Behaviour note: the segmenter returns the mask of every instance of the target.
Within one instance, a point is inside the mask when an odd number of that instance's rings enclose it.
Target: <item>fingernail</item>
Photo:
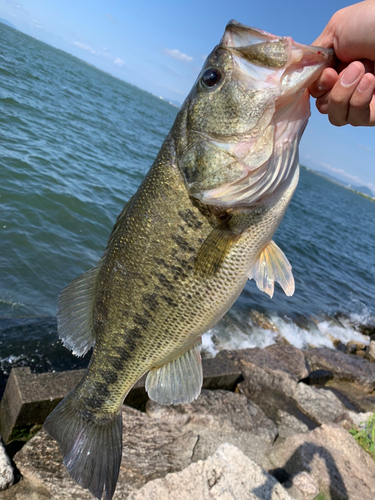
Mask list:
[[[361,69],[359,68],[357,64],[350,64],[345,70],[342,77],[341,76],[341,81],[342,85],[347,86],[349,86],[353,84],[359,77],[361,73]]]
[[[357,90],[361,92],[365,92],[370,86],[371,84],[371,80],[368,78],[363,78],[360,82],[357,88]]]

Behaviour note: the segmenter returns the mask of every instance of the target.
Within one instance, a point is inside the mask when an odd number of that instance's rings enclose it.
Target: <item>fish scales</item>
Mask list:
[[[97,333],[97,348],[90,364],[86,378],[97,382],[96,397],[90,406],[85,398],[83,405],[98,413],[117,412],[119,400],[150,367],[164,364],[189,348],[199,334],[211,328],[233,303],[246,282],[249,265],[247,248],[255,247],[260,250],[264,244],[264,231],[259,229],[259,222],[268,223],[271,227],[280,219],[271,212],[278,213],[278,207],[266,215],[263,211],[255,210],[245,215],[251,228],[241,235],[241,239],[226,256],[220,271],[209,280],[195,274],[194,265],[198,250],[212,229],[207,219],[192,203],[186,191],[181,173],[170,161],[166,161],[161,154],[161,160],[157,160],[134,199],[127,215],[102,263],[99,279],[106,291],[106,282],[111,282],[110,295],[99,294],[94,311]],[[116,380],[107,385],[108,373],[116,373]],[[116,268],[106,265],[108,261],[116,261]],[[84,383],[80,389],[85,396],[86,388]],[[167,254],[168,262],[160,257]],[[223,296],[223,301],[216,300],[217,296]],[[105,390],[99,390],[104,382]]]
[[[61,339],[75,354],[81,355],[94,348],[87,371],[80,383],[55,409],[46,420],[45,428],[61,445],[67,470],[77,482],[100,499],[104,492],[106,500],[111,500],[114,494],[122,456],[122,433],[121,404],[132,386],[147,372],[146,389],[150,397],[161,404],[187,403],[199,397],[203,378],[199,346],[201,335],[216,324],[238,297],[248,279],[254,279],[259,289],[272,296],[277,281],[289,297],[294,291],[294,281],[289,261],[271,238],[281,221],[298,183],[298,144],[309,114],[308,86],[331,61],[333,51],[296,44],[290,37],[279,37],[231,21],[227,26],[223,38],[207,59],[155,161],[139,188],[121,212],[111,234],[105,251],[97,266],[75,280],[61,292],[58,301],[58,328]]]

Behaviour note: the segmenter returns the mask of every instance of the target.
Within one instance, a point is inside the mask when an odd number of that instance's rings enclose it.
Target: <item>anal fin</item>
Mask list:
[[[188,351],[160,368],[151,369],[148,374],[146,380],[146,390],[150,398],[158,403],[165,405],[189,403],[198,397],[201,391],[203,380],[203,374],[199,343]]]
[[[260,253],[257,260],[251,269],[248,274],[248,278],[255,280],[258,288],[266,293],[272,298],[274,291],[274,282],[278,282],[287,296],[292,296],[295,290],[295,284],[293,275],[291,271],[292,267],[282,250],[278,247],[274,241],[271,241]]]

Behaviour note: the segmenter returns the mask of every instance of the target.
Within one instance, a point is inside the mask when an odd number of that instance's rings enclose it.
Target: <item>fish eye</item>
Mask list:
[[[211,68],[209,69],[208,69],[203,73],[201,81],[207,87],[211,88],[218,84],[222,77],[222,75],[218,68]]]

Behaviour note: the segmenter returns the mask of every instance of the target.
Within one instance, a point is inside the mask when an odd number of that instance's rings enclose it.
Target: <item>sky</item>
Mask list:
[[[165,99],[182,103],[193,84],[207,56],[220,39],[226,24],[230,19],[283,36],[291,36],[297,42],[309,44],[318,36],[334,12],[352,3],[338,0],[246,0],[185,1],[167,0],[0,0],[0,17],[12,23],[16,28],[49,44],[65,51],[113,75]],[[338,128],[331,125],[326,117],[318,113],[312,100],[312,114],[300,146],[300,163],[310,168],[328,173],[347,183],[367,186],[375,193],[375,128],[354,127],[348,126]]]

